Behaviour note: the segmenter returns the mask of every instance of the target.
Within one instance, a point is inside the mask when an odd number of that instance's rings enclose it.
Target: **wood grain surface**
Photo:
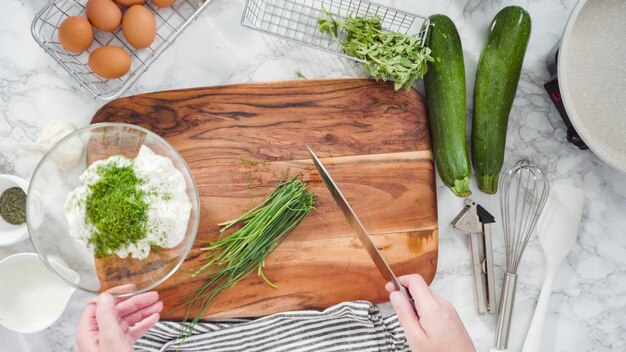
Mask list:
[[[206,317],[243,317],[260,316],[287,310],[322,309],[345,300],[367,300],[377,303],[388,301],[383,279],[362,247],[315,170],[304,146],[305,142],[314,149],[364,224],[373,235],[374,241],[397,274],[421,273],[429,283],[436,273],[438,242],[435,179],[428,125],[423,99],[417,91],[394,92],[391,85],[363,79],[342,79],[338,80],[308,80],[209,87],[145,94],[116,100],[105,105],[94,116],[92,122],[129,122],[149,129],[161,135],[179,151],[192,170],[201,199],[199,239],[212,240],[218,237],[218,223],[235,218],[260,201],[270,192],[287,168],[291,175],[298,171],[317,196],[316,208],[283,244],[268,257],[263,273],[279,287],[274,290],[254,273],[222,294],[206,313]],[[180,271],[158,287],[167,310],[180,304],[182,296],[202,284],[202,276],[191,278],[189,274]],[[204,261],[197,242],[181,269],[190,270],[200,267]],[[163,318],[178,319],[184,316],[184,308],[169,311]]]

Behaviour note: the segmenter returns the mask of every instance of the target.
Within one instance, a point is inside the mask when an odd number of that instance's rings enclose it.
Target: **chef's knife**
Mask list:
[[[356,233],[358,238],[380,272],[385,279],[395,285],[396,290],[400,291],[410,302],[413,309],[415,310],[414,302],[408,290],[401,284],[380,252],[373,242],[368,232],[363,225],[321,162],[310,147],[307,144],[306,146],[313,160],[314,164],[322,179],[352,228]]]

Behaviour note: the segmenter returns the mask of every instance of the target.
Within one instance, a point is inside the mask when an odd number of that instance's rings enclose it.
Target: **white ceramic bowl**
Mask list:
[[[9,224],[0,217],[0,246],[8,246],[24,240],[28,237],[28,232],[26,223],[18,225]],[[11,175],[0,175],[0,195],[7,189],[14,187],[19,187],[26,193],[27,193],[29,185],[27,181],[19,177]]]
[[[17,332],[24,333],[31,333],[43,330],[53,324],[61,315],[75,289],[66,283],[47,268],[36,253],[22,253],[12,255],[0,261],[0,276],[2,284],[0,286],[0,325]],[[78,278],[76,273],[67,272],[67,276],[73,276],[76,281]]]

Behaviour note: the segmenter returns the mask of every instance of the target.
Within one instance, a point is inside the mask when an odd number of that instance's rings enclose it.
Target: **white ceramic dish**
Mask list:
[[[28,232],[26,223],[19,225],[13,225],[6,222],[0,216],[0,246],[8,246],[24,240],[28,237]],[[29,185],[27,181],[19,177],[11,175],[0,175],[0,195],[7,189],[14,187],[19,187],[26,193],[27,193]]]
[[[558,65],[559,85],[566,111],[575,129],[592,151],[610,165],[626,173],[626,88],[626,0],[580,0],[572,13],[565,30],[559,52]]]
[[[0,278],[2,278],[2,285],[0,285],[0,324],[11,330],[22,333],[31,333],[43,330],[53,324],[61,315],[75,289],[66,283],[47,268],[36,253],[21,253],[12,255],[0,261]],[[66,273],[74,276],[77,281],[79,275],[75,273]]]

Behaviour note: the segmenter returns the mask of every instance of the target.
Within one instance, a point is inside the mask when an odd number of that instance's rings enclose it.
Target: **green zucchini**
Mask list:
[[[430,26],[426,44],[432,51],[433,62],[428,62],[428,71],[424,78],[427,108],[429,119],[435,159],[439,175],[443,183],[451,189],[454,194],[460,197],[468,197],[471,193],[469,186],[469,180],[471,176],[471,167],[468,152],[466,136],[466,85],[462,46],[457,30],[451,19],[444,15],[437,14],[429,17]]]
[[[531,32],[531,20],[529,15],[523,8],[516,6],[509,6],[501,10],[492,21],[488,38],[480,57],[476,75],[474,94],[474,114],[472,130],[472,159],[477,176],[478,185],[480,190],[486,193],[493,194],[497,192],[499,174],[503,164],[505,148],[508,118],[516,92],[524,57]]]

